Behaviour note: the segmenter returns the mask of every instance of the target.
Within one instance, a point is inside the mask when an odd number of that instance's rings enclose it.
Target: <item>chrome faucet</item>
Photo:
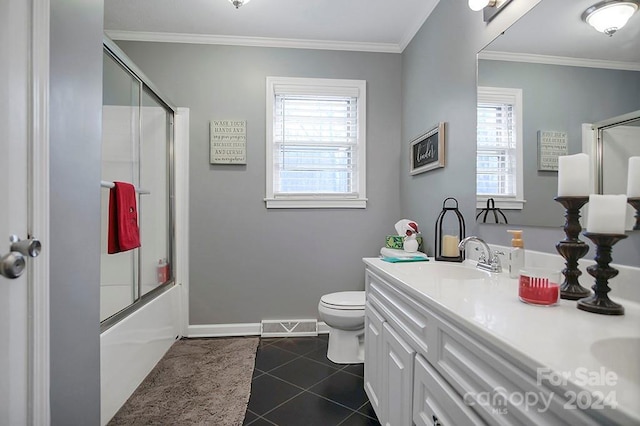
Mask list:
[[[464,250],[466,245],[469,241],[475,241],[481,244],[484,248],[486,253],[481,253],[478,260],[477,264],[477,268],[488,271],[493,272],[501,272],[502,270],[501,263],[498,254],[504,254],[498,251],[492,252],[489,246],[485,241],[480,238],[476,236],[470,236],[463,239],[458,245],[459,250]]]

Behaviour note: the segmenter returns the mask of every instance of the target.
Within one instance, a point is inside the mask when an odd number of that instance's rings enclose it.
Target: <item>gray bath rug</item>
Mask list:
[[[195,425],[236,426],[242,425],[248,403],[257,347],[259,338],[242,338],[181,339],[175,342],[163,358],[159,362],[109,423],[108,426],[127,425]]]

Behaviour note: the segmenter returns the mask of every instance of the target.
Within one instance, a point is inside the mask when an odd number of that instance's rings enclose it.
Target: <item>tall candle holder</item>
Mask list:
[[[629,197],[628,200],[628,204],[629,204],[634,208],[636,212],[635,215],[635,220],[636,218],[635,224],[633,228],[633,230],[640,230],[640,197]]]
[[[559,253],[566,260],[565,267],[562,271],[565,278],[564,282],[560,285],[561,299],[576,300],[584,298],[591,294],[590,290],[583,287],[579,284],[578,279],[582,273],[578,268],[578,260],[586,255],[589,250],[589,246],[578,238],[579,234],[582,229],[579,221],[580,215],[580,210],[589,200],[589,196],[558,196],[553,199],[565,207],[565,215],[566,221],[564,227],[566,238],[556,244],[556,248]]]
[[[582,234],[596,244],[596,254],[595,258],[596,264],[587,268],[588,273],[596,279],[595,283],[592,287],[594,294],[588,297],[579,300],[577,304],[577,308],[589,312],[608,315],[624,315],[624,306],[610,300],[607,293],[611,290],[608,285],[608,280],[618,275],[618,270],[609,266],[609,264],[612,260],[611,252],[612,246],[628,236],[624,234],[606,234],[586,232]]]

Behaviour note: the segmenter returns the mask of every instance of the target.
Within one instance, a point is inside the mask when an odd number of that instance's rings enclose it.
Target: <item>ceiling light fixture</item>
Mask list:
[[[485,22],[488,22],[504,8],[511,0],[468,0],[468,5],[471,10],[476,11],[483,11],[483,17]]]
[[[251,0],[229,0],[235,7],[237,9],[243,5],[249,2]]]
[[[631,17],[638,9],[640,1],[636,0],[607,0],[596,4],[588,8],[582,15],[582,19],[598,31],[610,36],[623,27]]]

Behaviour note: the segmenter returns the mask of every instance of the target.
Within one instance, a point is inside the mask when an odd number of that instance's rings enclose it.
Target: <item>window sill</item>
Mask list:
[[[504,210],[522,210],[527,200],[509,199],[500,199],[495,197],[483,197],[477,196],[477,209],[487,209],[487,200],[490,198],[494,198],[495,207]]]
[[[306,198],[285,199],[281,198],[266,198],[265,200],[267,209],[319,208],[345,208],[362,209],[366,208],[367,199],[326,199],[328,198],[321,199],[310,197]]]

